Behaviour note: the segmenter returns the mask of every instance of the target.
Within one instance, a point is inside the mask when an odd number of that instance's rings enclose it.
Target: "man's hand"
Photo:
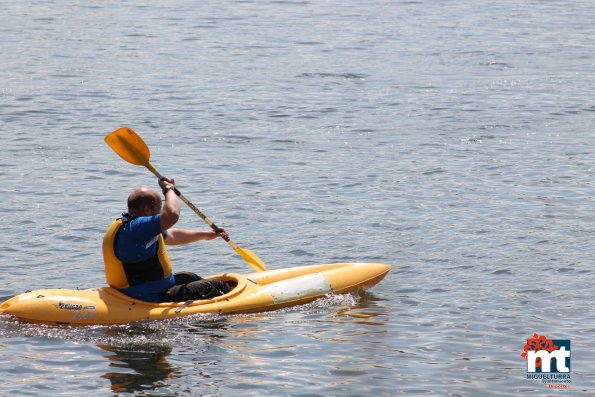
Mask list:
[[[226,230],[222,228],[217,228],[219,229],[215,232],[214,232],[215,234],[213,238],[220,237],[224,239],[224,240],[228,240],[229,238],[228,232],[224,231]]]
[[[162,177],[162,178],[158,180],[158,183],[164,193],[168,190],[170,189],[174,189],[175,185],[175,180],[172,178]]]

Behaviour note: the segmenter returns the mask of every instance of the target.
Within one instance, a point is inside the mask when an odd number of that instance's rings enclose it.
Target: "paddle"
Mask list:
[[[108,146],[118,154],[121,158],[130,163],[135,165],[144,166],[160,179],[164,178],[150,162],[150,151],[147,145],[138,134],[128,127],[123,127],[107,135],[104,139]],[[247,249],[239,247],[230,238],[224,238],[227,243],[256,271],[261,272],[267,270],[265,265],[261,259],[253,252]],[[220,232],[220,228],[204,215],[201,211],[182,195],[180,191],[174,187],[175,194],[189,207],[206,223],[216,232]]]

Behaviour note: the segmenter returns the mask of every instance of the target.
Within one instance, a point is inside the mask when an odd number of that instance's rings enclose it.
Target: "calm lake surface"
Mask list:
[[[0,318],[0,396],[233,396],[434,396],[595,395],[594,216],[595,94],[595,8],[592,1],[261,1],[175,1],[71,1],[0,2],[0,91],[1,301],[26,290],[45,288],[92,288],[105,285],[100,242],[109,223],[124,210],[127,196],[136,185],[157,185],[149,171],[124,162],[103,143],[103,136],[125,124],[139,132],[151,148],[151,162],[164,174],[175,178],[179,189],[242,246],[255,251],[270,268],[349,261],[391,263],[394,269],[381,284],[362,294],[327,297],[309,305],[263,314],[221,317],[205,316],[106,327],[54,327],[23,324],[7,317]],[[572,342],[571,389],[556,390],[526,377],[527,365],[521,354],[525,341],[535,333]],[[170,249],[175,268],[204,274],[252,271],[229,246],[220,240]],[[180,226],[207,227],[185,207]]]

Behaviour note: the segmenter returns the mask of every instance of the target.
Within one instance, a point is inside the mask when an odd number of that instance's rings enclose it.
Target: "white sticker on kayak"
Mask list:
[[[320,273],[316,273],[287,280],[277,282],[266,285],[263,288],[264,292],[270,294],[274,303],[281,303],[285,302],[313,296],[322,295],[332,292],[332,288],[326,278]]]

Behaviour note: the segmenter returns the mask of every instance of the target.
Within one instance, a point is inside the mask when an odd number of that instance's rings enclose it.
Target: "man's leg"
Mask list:
[[[175,285],[168,290],[164,295],[164,301],[169,302],[178,302],[190,300],[195,300],[208,299],[225,294],[230,291],[229,287],[224,281],[217,279],[204,279],[196,281],[180,285]]]
[[[179,273],[174,273],[175,283],[177,285],[181,285],[190,283],[196,281],[202,280],[202,278],[196,274],[191,272],[177,272]]]

